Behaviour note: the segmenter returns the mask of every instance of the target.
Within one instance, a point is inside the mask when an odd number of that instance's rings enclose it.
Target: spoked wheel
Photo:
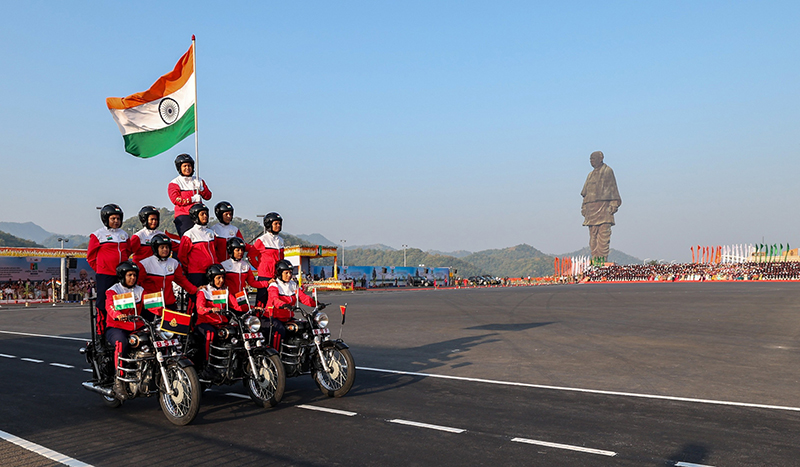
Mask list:
[[[195,369],[191,366],[183,368],[176,362],[171,362],[166,369],[167,377],[169,384],[173,391],[172,396],[164,391],[160,392],[159,399],[162,410],[165,415],[170,422],[176,425],[185,425],[191,422],[195,417],[199,411],[201,387]]]
[[[253,356],[258,374],[254,378],[248,368],[248,376],[245,377],[243,382],[246,390],[250,397],[256,405],[266,408],[273,407],[279,403],[283,396],[285,388],[285,374],[283,366],[277,354],[269,355],[262,354]]]
[[[355,375],[355,366],[353,358],[348,349],[341,349],[334,347],[328,347],[322,351],[327,366],[330,372],[326,372],[321,363],[318,370],[313,375],[315,381],[322,392],[330,397],[341,397],[348,393],[354,383]]]

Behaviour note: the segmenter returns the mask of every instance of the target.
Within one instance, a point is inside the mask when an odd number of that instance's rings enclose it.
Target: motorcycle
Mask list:
[[[328,304],[318,303],[317,307],[310,311],[306,311],[301,306],[292,307],[291,310],[302,315],[300,319],[294,318],[285,323],[286,335],[281,345],[280,358],[283,364],[287,377],[296,377],[310,373],[322,393],[330,397],[341,397],[348,393],[354,383],[355,375],[355,363],[347,345],[341,338],[341,329],[339,339],[332,339],[328,323],[328,315],[322,311]],[[346,304],[342,308],[342,326],[344,325]]]
[[[128,357],[119,357],[119,367],[114,360],[114,350],[96,331],[96,311],[90,300],[92,320],[92,340],[81,350],[92,369],[93,379],[82,384],[85,389],[102,395],[105,405],[114,408],[121,406],[124,400],[142,396],[149,397],[157,394],[163,413],[170,422],[176,425],[186,425],[194,419],[199,410],[201,387],[195,370],[192,363],[181,351],[180,341],[171,332],[160,330],[159,322],[152,323],[137,315],[131,315],[125,319],[131,321],[137,320],[144,323],[144,327],[130,333],[129,340],[130,349]],[[126,395],[116,394],[114,390],[116,380],[122,381]]]
[[[244,387],[251,399],[256,405],[266,408],[273,407],[279,403],[283,396],[285,387],[285,373],[277,352],[266,345],[263,334],[259,332],[261,325],[259,318],[247,312],[240,316],[229,310],[222,310],[218,312],[228,317],[229,323],[219,327],[215,337],[208,350],[208,359],[201,373],[200,383],[206,388],[212,385],[231,385],[242,379]],[[199,354],[198,346],[204,344],[193,334],[189,343],[191,357]]]

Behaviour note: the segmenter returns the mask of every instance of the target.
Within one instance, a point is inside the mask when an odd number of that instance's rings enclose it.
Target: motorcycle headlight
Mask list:
[[[259,318],[254,316],[248,316],[245,320],[244,324],[248,329],[250,333],[255,333],[259,331],[261,327],[261,322]]]
[[[327,314],[323,312],[319,312],[315,315],[314,319],[317,325],[322,328],[326,328],[328,325],[329,320]]]

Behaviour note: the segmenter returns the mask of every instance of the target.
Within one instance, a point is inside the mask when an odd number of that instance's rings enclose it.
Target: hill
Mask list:
[[[337,244],[318,233],[313,233],[309,235],[299,234],[295,236],[299,238],[314,245],[329,246],[336,246]]]
[[[0,247],[19,247],[24,248],[31,247],[29,248],[43,247],[41,244],[12,235],[3,231],[0,231]]]
[[[46,239],[54,234],[47,231],[33,222],[18,223],[16,222],[0,222],[0,230],[18,238],[23,239],[30,240],[34,242],[41,243]]]
[[[451,256],[457,258],[463,258],[473,253],[473,252],[465,250],[459,250],[451,252],[444,252],[436,250],[427,250],[427,253],[434,255]]]
[[[410,267],[423,264],[427,267],[451,267],[457,269],[459,276],[465,277],[485,273],[475,266],[460,259],[449,256],[433,255],[416,248],[408,248],[406,252],[406,264]],[[346,251],[344,257],[345,265],[372,266],[403,266],[403,250],[355,249]],[[332,258],[325,261],[317,260],[313,264],[324,265],[332,265]]]
[[[369,250],[392,251],[401,251],[387,245],[378,243],[378,244],[363,245],[345,246],[345,250]]]
[[[473,265],[478,269],[488,272],[493,275],[503,277],[523,277],[528,276],[535,277],[553,274],[553,256],[545,254],[529,245],[523,244],[503,249],[486,250],[470,254],[461,259]]]

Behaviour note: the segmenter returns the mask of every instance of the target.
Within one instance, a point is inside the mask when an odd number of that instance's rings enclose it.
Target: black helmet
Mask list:
[[[195,164],[193,158],[189,155],[184,153],[176,157],[175,161],[175,165],[177,170],[180,175],[182,175],[181,170],[181,165],[184,163],[190,163],[192,167],[192,173],[194,173],[194,168]]]
[[[108,223],[110,215],[118,214],[121,221],[123,218],[123,212],[119,206],[115,204],[108,204],[103,206],[100,213],[101,220],[104,226],[108,227]]]
[[[282,271],[293,271],[293,265],[289,261],[284,259],[285,260],[280,260],[276,263],[275,268],[275,279],[282,279]]]
[[[282,221],[282,217],[276,212],[271,212],[266,214],[263,221],[265,228],[268,232],[272,232],[272,223],[275,221]]]
[[[223,201],[216,204],[214,209],[215,215],[219,221],[224,223],[222,219],[222,213],[229,212],[233,213],[234,209],[230,203],[226,201]]]
[[[199,224],[199,213],[204,211],[208,214],[209,208],[203,204],[199,203],[193,205],[189,210],[189,215],[194,224]]]
[[[211,264],[207,269],[206,274],[206,278],[209,283],[213,285],[214,281],[214,277],[220,275],[224,276],[226,273],[225,269],[219,264]]]
[[[116,268],[116,277],[119,283],[124,283],[124,279],[127,273],[131,271],[135,272],[137,275],[137,279],[138,281],[139,268],[134,262],[130,260],[126,260],[119,264]]]
[[[172,246],[172,242],[167,235],[159,233],[153,236],[150,241],[150,245],[154,255],[159,258],[161,257],[158,254],[158,250],[161,245],[168,245],[171,252]]]
[[[156,215],[160,224],[160,213],[158,209],[153,206],[149,205],[141,208],[138,214],[138,217],[141,223],[145,227],[147,227],[148,220],[150,215]]]
[[[227,250],[228,256],[233,257],[234,249],[240,248],[244,251],[246,250],[246,246],[245,242],[241,239],[237,237],[232,237],[227,240]]]

